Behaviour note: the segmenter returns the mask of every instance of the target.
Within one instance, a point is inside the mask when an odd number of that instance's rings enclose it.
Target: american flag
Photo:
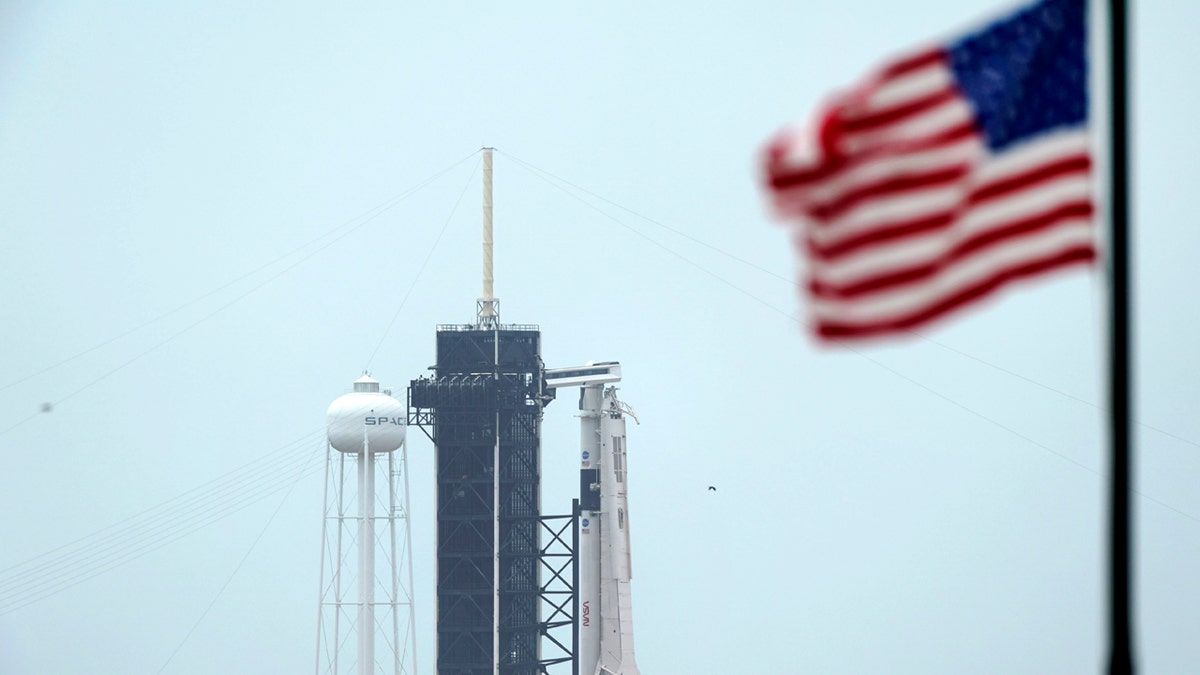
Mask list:
[[[778,213],[797,224],[792,238],[806,259],[814,328],[821,338],[841,339],[901,332],[929,322],[1018,280],[1069,265],[1092,262],[1097,256],[1093,219],[1086,55],[1086,0],[1043,0],[950,43],[892,60],[848,92],[834,97],[809,130],[781,132],[768,146],[765,159],[768,188]]]

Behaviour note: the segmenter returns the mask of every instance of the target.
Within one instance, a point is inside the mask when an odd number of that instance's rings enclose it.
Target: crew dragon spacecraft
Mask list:
[[[546,369],[545,384],[550,388],[580,386],[581,449],[580,454],[580,512],[578,520],[578,582],[577,587],[578,671],[579,675],[640,675],[635,659],[632,627],[630,525],[627,491],[626,432],[624,414],[633,412],[617,398],[614,384],[622,378],[618,362],[601,362],[573,368]]]

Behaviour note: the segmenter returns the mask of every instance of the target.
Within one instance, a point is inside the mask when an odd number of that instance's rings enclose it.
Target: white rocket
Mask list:
[[[604,385],[621,381],[620,366],[617,362],[603,362],[580,367],[546,370],[546,381],[549,388],[580,386],[581,448],[581,485],[578,557],[578,662],[580,675],[640,675],[635,659],[632,628],[630,528],[627,489],[625,406],[616,398],[616,388]]]

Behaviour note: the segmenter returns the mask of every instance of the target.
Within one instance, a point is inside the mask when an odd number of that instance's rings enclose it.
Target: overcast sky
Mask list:
[[[540,324],[547,367],[619,359],[625,375],[621,394],[642,421],[628,430],[637,659],[644,673],[1098,673],[1104,660],[1106,455],[1103,428],[1104,277],[1078,268],[1020,287],[912,339],[846,350],[817,347],[794,318],[805,313],[792,282],[797,266],[784,229],[771,221],[756,183],[756,155],[765,139],[893,52],[954,31],[999,10],[991,1],[654,3],[279,3],[13,3],[0,4],[0,458],[0,673],[304,673],[315,656],[324,410],[365,370],[398,392],[434,362],[435,324],[472,321],[479,292],[480,146],[495,145],[496,288],[503,322]],[[1199,4],[1146,1],[1135,12],[1136,569],[1137,651],[1145,673],[1186,673],[1200,663],[1200,326],[1193,286],[1200,238],[1191,203],[1200,144],[1196,131]],[[431,443],[410,433],[420,659],[427,674],[433,660],[434,487]],[[543,510],[565,514],[577,485],[575,396],[566,394],[546,409],[543,443]]]

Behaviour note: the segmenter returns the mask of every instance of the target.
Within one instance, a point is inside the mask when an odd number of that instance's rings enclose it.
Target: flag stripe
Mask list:
[[[953,226],[957,217],[967,217],[973,208],[1013,196],[1019,197],[1048,183],[1090,174],[1090,157],[1081,156],[1067,158],[1025,170],[973,188],[953,185],[940,192],[931,190],[913,191],[892,196],[891,202],[876,198],[868,210],[847,214],[840,218],[819,223],[810,229],[809,236],[812,241],[811,254],[821,260],[833,260],[870,246],[880,245],[898,238]],[[887,218],[888,209],[896,205],[909,209],[898,218]],[[960,188],[969,189],[965,196],[961,196]]]
[[[896,60],[880,72],[880,79],[892,79],[936,63],[943,63],[945,56],[944,49],[938,48],[916,53],[911,56]]]
[[[925,149],[909,151],[883,162],[858,162],[824,181],[794,195],[797,199],[802,198],[812,205],[831,202],[859,187],[897,177],[938,168],[960,166],[967,163],[975,164],[983,154],[983,148],[973,133],[951,143],[941,144]]]
[[[993,276],[972,286],[962,288],[955,294],[909,315],[870,323],[851,324],[832,320],[821,321],[816,328],[820,336],[830,338],[868,337],[910,329],[937,319],[954,310],[990,295],[1008,283],[1026,277],[1031,277],[1074,264],[1091,264],[1096,258],[1095,248],[1090,245],[1081,245],[1042,259],[1032,259],[1013,267],[997,270]]]
[[[830,244],[823,244],[815,237],[811,236],[807,238],[808,252],[816,263],[826,260],[835,260],[854,253],[868,247],[884,245],[894,240],[907,238],[918,235],[945,230],[956,222],[956,208],[950,207],[933,213],[879,225],[861,234],[843,238]]]
[[[860,187],[829,202],[812,206],[808,214],[815,218],[827,221],[832,220],[862,204],[884,197],[901,193],[907,193],[950,184],[957,185],[970,173],[971,167],[966,162],[957,165],[920,172],[915,171]]]
[[[943,90],[897,105],[893,105],[883,110],[865,115],[853,117],[842,121],[841,125],[842,131],[851,132],[875,129],[905,121],[917,115],[925,113],[957,100],[957,92],[947,86]]]
[[[888,290],[849,300],[812,297],[813,314],[819,321],[839,320],[844,323],[863,324],[879,322],[887,323],[921,313],[925,308],[941,304],[961,288],[978,285],[992,276],[995,271],[1022,265],[1028,260],[1054,258],[1066,251],[1090,247],[1095,250],[1089,220],[1081,219],[1071,222],[1065,222],[1054,228],[990,248],[948,267],[926,283]]]
[[[991,230],[1002,228],[1014,222],[1037,217],[1065,204],[1091,202],[1091,183],[1088,176],[1070,175],[1044,184],[1008,199],[990,201],[972,209],[961,216],[949,212],[922,223],[926,232],[884,232],[893,239],[880,244],[861,247],[844,255],[829,259],[820,257],[808,249],[810,255],[809,274],[835,284],[844,284],[908,266],[923,264],[945,254],[961,241]],[[812,238],[801,236],[797,241],[800,246],[811,246]],[[954,227],[937,229],[938,225],[948,223]]]
[[[959,95],[949,101],[906,117],[886,126],[859,131],[854,131],[838,128],[831,132],[836,135],[837,143],[836,148],[838,152],[848,155],[855,155],[872,151],[878,148],[892,146],[898,142],[913,141],[921,141],[941,133],[948,128],[973,120],[972,112],[967,102]]]
[[[1038,184],[1068,174],[1089,173],[1091,166],[1091,159],[1087,154],[1065,158],[1032,168],[1022,173],[983,186],[972,193],[970,202],[977,204],[1027,189]]]
[[[864,90],[869,92],[869,98],[863,102],[863,107],[857,112],[877,110],[915,100],[932,93],[952,87],[955,81],[948,65],[948,55],[943,54],[941,58],[930,62],[926,65],[897,77],[881,78]]]
[[[1085,134],[1058,134],[1046,142],[1054,151],[1047,154],[1039,143],[1013,151],[1013,156],[1004,162],[994,161],[981,164],[981,146],[976,142],[964,142],[921,152],[909,152],[890,159],[885,163],[868,163],[839,177],[827,179],[818,187],[793,195],[794,200],[805,199],[805,214],[820,221],[819,226],[830,227],[844,207],[862,203],[867,198],[894,194],[904,186],[915,188],[943,183],[936,178],[951,170],[968,170],[974,183],[988,185],[972,190],[971,203],[978,203],[992,196],[1034,185],[1061,172],[1083,172],[1090,169],[1091,163]],[[969,160],[972,166],[964,167]]]
[[[770,187],[778,190],[799,189],[837,177],[841,174],[875,162],[890,156],[900,156],[945,147],[975,137],[977,130],[972,122],[965,121],[937,133],[933,133],[922,139],[912,139],[883,145],[853,158],[832,158],[814,169],[810,166],[793,167],[789,165],[788,148],[777,147],[772,151],[777,154],[768,166]],[[774,195],[778,199],[787,199],[790,195],[784,191]]]
[[[1091,203],[1087,201],[1060,206],[1049,212],[1033,217],[1013,222],[1002,228],[993,229],[964,240],[943,253],[934,261],[910,266],[846,284],[837,285],[819,278],[813,278],[810,282],[810,290],[815,296],[848,299],[885,289],[923,281],[939,273],[948,266],[983,249],[1000,244],[1007,240],[1021,238],[1035,231],[1055,226],[1068,219],[1090,217],[1093,211]]]

